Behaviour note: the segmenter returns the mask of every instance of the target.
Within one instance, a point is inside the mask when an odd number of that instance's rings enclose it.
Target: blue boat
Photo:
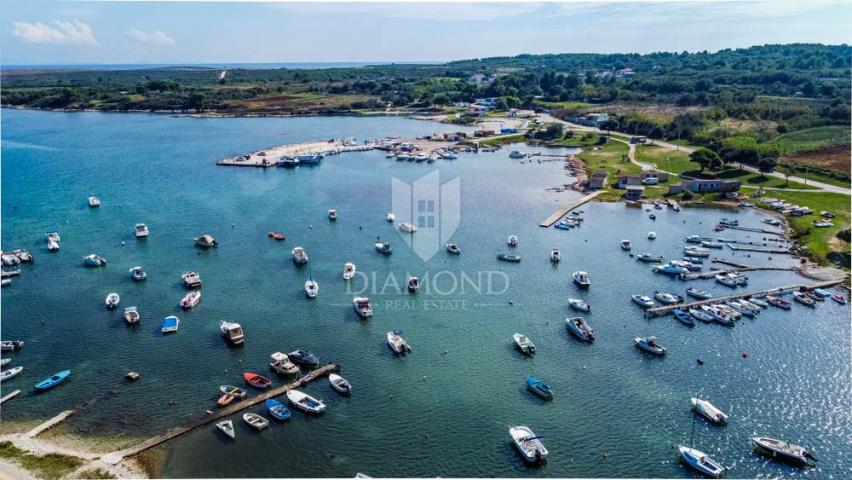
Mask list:
[[[286,420],[291,417],[291,413],[287,407],[283,404],[277,400],[271,398],[266,400],[265,405],[270,414],[275,418],[279,420]]]
[[[682,323],[688,326],[694,326],[695,324],[693,317],[687,312],[680,309],[673,309],[673,313],[676,319]]]
[[[568,230],[575,227],[574,226],[573,224],[562,221],[558,222],[554,225],[554,228],[564,230]]]
[[[35,390],[40,392],[48,390],[54,387],[63,381],[71,374],[71,370],[64,370],[57,373],[50,377],[45,379],[38,383],[34,385]]]
[[[173,333],[177,331],[179,327],[179,319],[175,316],[168,316],[162,321],[161,326],[161,332],[165,334],[168,333]]]
[[[527,379],[527,388],[534,393],[540,397],[545,400],[551,400],[553,397],[553,393],[551,388],[546,384],[538,379],[537,377],[530,375]]]

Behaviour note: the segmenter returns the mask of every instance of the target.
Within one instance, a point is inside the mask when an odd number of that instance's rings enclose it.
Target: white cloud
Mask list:
[[[126,36],[142,44],[158,46],[170,46],[175,45],[175,40],[162,31],[156,30],[150,33],[145,32],[137,29],[131,29],[125,32],[124,32]]]
[[[91,27],[87,24],[76,20],[66,22],[55,20],[50,26],[40,22],[33,23],[31,22],[14,22],[13,27],[12,34],[26,43],[41,44],[68,45],[98,45],[97,41],[94,37]]]

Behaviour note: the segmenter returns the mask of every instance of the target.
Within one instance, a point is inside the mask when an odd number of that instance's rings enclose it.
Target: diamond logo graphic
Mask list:
[[[458,177],[440,185],[439,171],[435,170],[409,184],[395,177],[392,178],[392,209],[400,226],[397,230],[403,239],[424,262],[432,258],[454,234],[460,222],[460,181]]]

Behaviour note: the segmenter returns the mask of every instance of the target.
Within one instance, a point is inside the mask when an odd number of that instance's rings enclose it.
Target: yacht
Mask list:
[[[409,222],[406,222],[399,224],[399,228],[402,232],[409,233],[413,233],[417,231],[417,227],[413,224]]]
[[[297,265],[302,265],[308,263],[309,257],[307,253],[303,247],[297,245],[292,251],[293,262]]]
[[[561,260],[561,256],[560,251],[558,248],[554,248],[551,250],[550,257],[550,261],[553,263],[559,263]]]
[[[140,315],[136,306],[131,306],[125,308],[123,316],[127,324],[130,325],[138,324],[140,320]]]
[[[662,303],[667,304],[674,304],[683,302],[683,297],[679,296],[680,295],[672,294],[667,292],[657,291],[654,295],[655,298]]]
[[[573,273],[573,280],[576,285],[581,288],[589,288],[591,284],[588,273],[584,271],[577,271]]]
[[[281,352],[276,352],[271,355],[271,361],[269,365],[271,370],[280,375],[293,375],[299,373],[299,368],[295,363],[291,361],[287,355]]]
[[[374,245],[376,250],[381,253],[385,255],[390,255],[392,252],[392,248],[389,242],[377,239]]]
[[[635,294],[631,296],[632,301],[637,304],[644,308],[651,308],[655,306],[654,300],[647,296]]]
[[[60,246],[60,235],[55,231],[50,231],[45,234],[47,245],[49,251],[55,251],[59,250]]]
[[[784,441],[767,437],[753,437],[752,441],[755,447],[760,453],[765,454],[773,459],[787,461],[800,465],[807,466],[813,466],[817,460],[806,448]]]
[[[232,345],[240,345],[244,343],[244,333],[240,323],[222,321],[220,324],[220,332],[227,342]]]
[[[415,292],[419,291],[420,285],[420,281],[418,277],[414,276],[409,276],[407,281],[407,285],[408,291],[412,293],[417,293]]]
[[[589,342],[594,340],[594,331],[582,317],[573,317],[569,318],[566,318],[565,322],[568,330],[574,335],[581,340]]]
[[[201,292],[197,290],[193,290],[185,295],[181,301],[180,306],[185,310],[191,309],[199,304],[201,299]]]
[[[356,272],[356,267],[354,263],[348,262],[344,264],[343,275],[344,280],[348,280],[352,279]]]
[[[393,223],[395,220],[395,215],[391,212],[387,212],[386,215],[386,221],[389,223]]]
[[[388,331],[386,335],[387,339],[387,343],[393,352],[398,355],[403,355],[407,353],[411,352],[411,348],[405,339],[393,331]]]
[[[120,302],[120,297],[118,293],[113,292],[108,294],[105,300],[106,307],[109,309],[116,309]]]
[[[507,238],[507,244],[511,247],[516,247],[518,244],[518,237],[515,235],[509,235]]]
[[[454,243],[447,243],[446,246],[447,251],[451,254],[455,255],[459,255],[461,253],[460,249],[458,245]]]
[[[358,314],[362,318],[370,318],[373,314],[373,309],[368,297],[357,296],[353,298],[353,307]]]
[[[735,278],[733,278],[726,274],[719,274],[714,277],[717,283],[733,288],[737,287],[737,282]]]
[[[129,270],[129,272],[133,280],[136,281],[141,281],[146,280],[147,274],[141,266],[136,266]]]
[[[626,240],[626,239],[621,241],[621,249],[627,251],[631,250],[632,247],[631,242],[630,240]]]
[[[305,282],[304,287],[305,293],[308,298],[313,298],[317,297],[319,287],[318,283],[311,278]]]
[[[509,428],[509,433],[516,448],[526,461],[531,463],[543,461],[549,453],[541,441],[541,437],[536,435],[528,426],[514,426]]]
[[[88,199],[88,203],[89,207],[95,208],[100,206],[101,202],[97,196],[89,196]]]
[[[143,223],[139,223],[135,225],[135,234],[136,238],[145,238],[149,235],[149,231],[147,225]]]
[[[327,214],[329,219],[329,220],[333,221],[337,220],[337,213],[336,209],[329,209]]]
[[[198,272],[189,271],[185,272],[181,276],[181,278],[184,282],[186,288],[190,289],[201,288],[202,284],[202,281]]]

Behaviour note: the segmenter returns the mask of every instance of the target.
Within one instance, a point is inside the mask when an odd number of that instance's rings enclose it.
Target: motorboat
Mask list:
[[[812,290],[808,289],[804,289],[800,291],[810,298],[815,301],[821,302],[825,300],[825,298],[817,294]]]
[[[16,351],[21,349],[24,345],[24,341],[18,340],[8,340],[4,341],[0,341],[0,351]]]
[[[781,308],[785,310],[790,310],[792,306],[791,303],[779,297],[771,295],[766,295],[765,299],[767,303],[776,307]]]
[[[674,265],[670,263],[653,267],[652,270],[655,273],[670,275],[679,275],[684,274],[690,272],[687,268],[680,266]]]
[[[682,459],[689,467],[706,476],[712,478],[718,478],[725,474],[726,468],[703,452],[694,448],[679,445],[678,448]]]
[[[808,290],[812,293],[818,297],[818,298],[823,299],[830,297],[832,294],[829,292],[821,288],[814,288],[810,290]]]
[[[714,249],[722,249],[724,246],[724,244],[719,242],[707,241],[702,241],[701,243],[702,247]]]
[[[10,278],[2,278],[2,280],[0,280],[0,286],[5,287],[11,285],[12,281],[12,279]]]
[[[380,253],[386,255],[390,255],[392,252],[392,248],[389,242],[377,239],[374,245],[375,249]]]
[[[553,400],[553,392],[550,386],[546,384],[534,376],[531,375],[526,378],[526,385],[527,389],[535,394],[541,398],[545,400]]]
[[[71,374],[71,370],[63,370],[39,382],[34,385],[34,389],[39,392],[42,392],[53,388],[68,378]]]
[[[554,225],[554,228],[562,230],[569,230],[576,227],[578,223],[571,221],[565,220],[561,220]]]
[[[727,415],[708,401],[695,397],[690,398],[690,403],[694,411],[701,415],[711,422],[718,424],[722,424],[727,423],[728,415]]]
[[[174,316],[167,316],[161,323],[161,333],[165,334],[177,332],[179,328],[179,321],[178,317]]]
[[[299,164],[311,165],[315,165],[320,163],[323,159],[325,155],[312,153],[308,153],[306,154],[302,154],[296,155],[296,160],[298,160]]]
[[[286,234],[274,231],[269,231],[267,235],[268,235],[268,237],[272,238],[278,241],[282,241],[286,239]]]
[[[48,250],[52,252],[54,251],[58,251],[60,247],[60,242],[61,238],[57,231],[48,231],[45,235]]]
[[[100,207],[101,203],[100,199],[96,196],[89,196],[88,199],[88,203],[89,207],[95,208]]]
[[[704,262],[704,258],[689,256],[684,255],[683,260],[689,262],[693,264],[701,264]]]
[[[199,304],[201,299],[201,291],[194,290],[186,294],[182,299],[179,305],[185,310],[191,309]]]
[[[223,420],[215,424],[217,429],[219,430],[230,439],[235,439],[235,432],[232,420]]]
[[[368,297],[357,296],[353,298],[353,307],[357,313],[361,318],[367,318],[372,317],[373,313],[373,309]]]
[[[582,217],[581,211],[571,211],[569,215],[565,217],[566,219],[571,220],[578,222],[583,222],[584,220],[583,215]]]
[[[24,249],[16,249],[9,252],[8,253],[14,256],[21,263],[29,264],[34,263],[34,256],[28,251]]]
[[[296,246],[291,252],[294,264],[299,265],[303,265],[309,262],[309,257],[305,249],[300,246]]]
[[[409,276],[407,280],[407,288],[410,293],[416,293],[420,288],[420,281],[418,277],[414,276]]]
[[[129,325],[134,325],[139,323],[140,319],[140,315],[136,306],[131,306],[125,308],[123,315],[125,322]]]
[[[656,343],[656,337],[651,336],[649,337],[635,337],[634,341],[637,347],[644,351],[657,355],[663,355],[667,352],[666,348]]]
[[[838,293],[834,293],[831,297],[835,302],[841,305],[845,305],[849,302],[848,301],[845,296],[844,297],[841,293],[837,292]]]
[[[521,261],[521,256],[512,254],[498,254],[497,257],[498,260],[517,263]]]
[[[568,330],[574,335],[581,340],[589,342],[595,339],[594,331],[582,317],[569,317],[571,318],[566,318],[565,323]]]
[[[84,265],[88,267],[97,267],[104,266],[107,264],[107,260],[95,254],[91,254],[83,257]]]
[[[755,297],[751,297],[747,299],[749,302],[762,308],[768,308],[769,304],[768,302],[767,302],[763,299]]]
[[[581,311],[585,312],[589,312],[591,309],[589,304],[584,301],[580,299],[573,298],[569,298],[568,301],[570,308]]]
[[[537,436],[528,426],[513,426],[509,428],[509,433],[516,448],[525,460],[530,463],[539,462],[545,459],[549,452],[544,446],[541,441],[541,437]]]
[[[525,155],[519,151],[515,150],[514,150],[510,152],[509,157],[509,158],[516,159],[521,159],[525,158]]]
[[[282,421],[289,419],[291,415],[290,411],[284,404],[277,400],[272,398],[270,398],[265,401],[265,405],[267,409],[271,416],[277,420]]]
[[[705,237],[701,237],[700,235],[690,235],[686,237],[685,236],[684,240],[686,243],[699,244],[703,241],[707,240],[706,239]]]
[[[447,243],[446,246],[446,250],[451,254],[456,255],[460,255],[461,251],[458,245],[454,243]]]
[[[181,278],[184,282],[186,288],[190,289],[201,288],[202,282],[199,272],[187,271],[189,272],[184,272],[181,276]]]
[[[300,365],[307,366],[315,366],[319,364],[319,360],[317,356],[312,352],[306,350],[298,349],[288,354],[289,359],[296,363]]]
[[[515,235],[509,235],[507,238],[507,244],[511,247],[516,247],[518,244],[518,237]]]
[[[135,266],[129,270],[130,275],[134,281],[141,281],[146,280],[147,274],[141,266]]]
[[[20,264],[21,260],[15,255],[11,253],[4,253],[1,257],[3,266],[16,266]]]
[[[639,261],[647,263],[663,262],[663,256],[656,256],[649,253],[641,253],[634,258]]]
[[[804,305],[811,307],[815,307],[816,303],[814,300],[802,292],[797,291],[792,293],[795,300]]]
[[[387,212],[385,217],[387,222],[389,223],[393,223],[395,220],[395,215],[391,212]]]
[[[729,273],[729,277],[730,277],[735,280],[738,286],[746,286],[748,283],[748,278],[746,275],[736,272],[731,272],[733,273]]]
[[[748,317],[754,317],[755,314],[752,310],[745,307],[739,303],[735,301],[727,301],[723,303],[725,305],[741,315],[744,315]]]
[[[270,369],[279,375],[293,375],[299,373],[299,368],[295,363],[291,361],[287,355],[281,352],[276,352],[271,355],[271,362],[269,363]]]
[[[220,324],[220,332],[227,342],[232,345],[242,345],[244,342],[244,332],[240,324],[235,322],[222,321]]]
[[[413,233],[417,231],[417,227],[413,224],[409,222],[399,223],[399,228],[401,232],[408,233]]]
[[[10,379],[20,374],[24,367],[22,366],[18,366],[7,370],[0,372],[0,382]]]
[[[725,227],[732,226],[738,226],[739,224],[738,220],[734,219],[731,219],[723,218],[717,223],[720,225],[727,226]]]
[[[559,263],[561,260],[561,254],[559,249],[557,248],[553,248],[550,253],[550,261],[553,263]]]
[[[705,257],[709,257],[710,253],[710,250],[706,248],[693,246],[685,246],[684,249],[684,254],[688,256],[696,257],[700,258]]]
[[[686,295],[702,300],[708,299],[714,297],[711,293],[701,289],[691,287],[686,289]]]
[[[108,309],[116,309],[120,302],[120,298],[119,294],[115,292],[111,292],[106,296],[105,300],[105,304]]]
[[[336,221],[337,219],[337,213],[336,209],[329,209],[327,213],[328,217],[330,221]]]
[[[637,304],[644,308],[651,308],[655,306],[654,300],[647,296],[635,294],[631,296],[632,301]]]
[[[762,307],[744,298],[739,298],[741,299],[735,300],[742,306],[750,310],[755,314],[759,314],[762,310]]]
[[[331,373],[328,378],[329,382],[333,389],[342,394],[350,394],[352,391],[352,387],[350,383],[345,379],[341,376],[335,373]]]
[[[348,262],[344,264],[343,275],[344,280],[351,280],[354,276],[356,272],[356,267],[354,263]]]
[[[294,168],[298,166],[300,162],[296,157],[292,156],[281,156],[277,165],[278,167],[285,168]]]
[[[520,333],[515,333],[512,337],[516,348],[522,353],[529,356],[534,355],[536,351],[534,343],[526,336]]]
[[[389,331],[386,333],[387,341],[388,345],[395,354],[400,355],[404,355],[412,350],[407,341],[402,337],[393,331]]]
[[[318,294],[319,287],[318,283],[311,278],[305,282],[304,287],[305,293],[308,298],[315,298]]]
[[[302,410],[307,413],[311,413],[318,414],[326,410],[326,406],[322,401],[296,389],[291,389],[286,394],[289,401],[293,406]]]
[[[627,251],[631,250],[632,247],[631,242],[630,240],[626,240],[626,239],[621,241],[621,249]]]
[[[205,234],[201,236],[194,239],[195,245],[202,248],[210,248],[218,246],[218,241],[214,239],[213,235]]]
[[[572,276],[573,282],[580,288],[589,288],[591,284],[589,276],[587,272],[583,271],[575,271]]]
[[[653,213],[652,213],[648,215],[649,219],[654,220],[656,220],[656,215]]]
[[[255,373],[249,372],[245,372],[243,376],[244,380],[250,385],[256,388],[261,389],[265,389],[271,385],[272,381],[268,378],[264,376]]]
[[[4,359],[0,360],[0,367],[4,366],[11,362],[11,358],[2,358]]]
[[[714,277],[716,282],[729,287],[734,288],[738,285],[737,280],[733,278],[726,274],[719,274]]]
[[[713,315],[703,310],[696,308],[692,308],[687,311],[692,317],[704,323],[713,323],[714,319]]]
[[[139,223],[135,225],[135,234],[136,238],[146,238],[149,234],[149,230],[146,224],[142,223]]]
[[[782,223],[782,221],[778,219],[774,218],[769,218],[767,219],[763,219],[762,222],[773,226],[780,226]]]
[[[702,305],[701,309],[712,316],[714,321],[719,324],[725,326],[733,326],[735,322],[735,318],[728,312],[722,309],[717,306],[710,306]]]
[[[651,231],[647,234],[647,238],[650,240],[653,240],[657,238],[657,236],[656,232],[652,231]]]
[[[260,415],[253,413],[248,413],[244,413],[242,417],[245,423],[258,430],[261,430],[269,426],[269,421]]]
[[[683,297],[679,296],[680,295],[673,294],[666,292],[658,291],[653,295],[657,300],[664,304],[674,304],[683,302]]]
[[[803,447],[781,440],[765,437],[753,437],[752,441],[757,451],[773,459],[790,462],[802,466],[813,466],[817,460],[809,450]]]
[[[675,318],[679,321],[685,325],[690,326],[694,326],[695,322],[693,318],[690,314],[685,311],[681,309],[674,309],[672,312]]]

